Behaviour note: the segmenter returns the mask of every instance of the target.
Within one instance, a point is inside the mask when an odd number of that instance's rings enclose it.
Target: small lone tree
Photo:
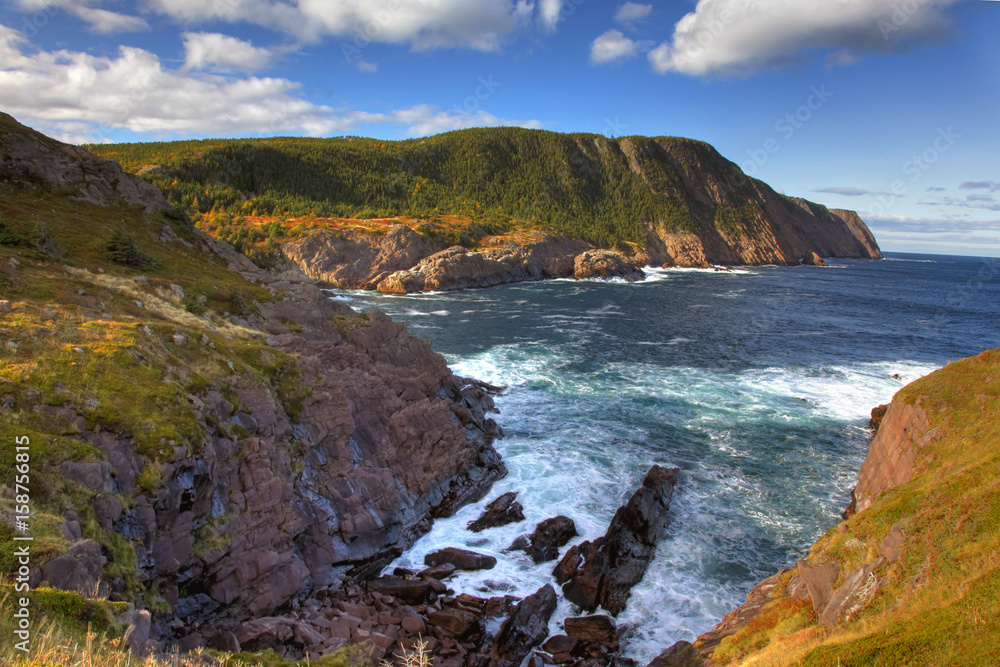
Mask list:
[[[118,225],[111,233],[104,243],[104,257],[110,261],[120,264],[140,269],[150,269],[156,267],[156,262],[136,246],[134,241],[123,225]]]

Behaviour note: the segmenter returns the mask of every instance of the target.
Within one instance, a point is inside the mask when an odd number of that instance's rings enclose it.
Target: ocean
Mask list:
[[[482,501],[440,521],[393,565],[421,568],[425,554],[446,546],[464,547],[499,558],[495,570],[455,575],[448,586],[475,595],[528,595],[552,580],[553,562],[535,566],[525,554],[504,549],[541,520],[563,513],[575,520],[580,541],[602,536],[616,509],[628,499],[652,464],[681,468],[668,528],[654,561],[618,619],[626,655],[644,664],[679,639],[693,640],[740,604],[755,583],[802,558],[816,539],[839,521],[869,444],[869,411],[908,383],[950,362],[1000,345],[1000,259],[888,253],[886,260],[830,260],[831,267],[740,267],[724,272],[690,269],[649,269],[643,283],[559,280],[460,292],[391,297],[353,290],[332,293],[360,311],[378,309],[403,322],[414,335],[430,340],[457,374],[508,387],[496,401],[505,438],[495,443],[510,471]],[[517,491],[527,520],[476,534],[465,529],[487,502],[508,491]],[[561,632],[561,620],[578,612],[563,600],[551,623],[551,633]]]

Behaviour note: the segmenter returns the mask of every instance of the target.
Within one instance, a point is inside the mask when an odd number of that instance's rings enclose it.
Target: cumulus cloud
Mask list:
[[[814,192],[834,194],[845,196],[862,196],[876,193],[869,190],[852,187],[829,187],[815,190]]]
[[[967,181],[958,185],[959,189],[991,189],[995,187],[996,183],[992,181]]]
[[[960,0],[923,0],[911,3],[901,3],[896,0],[831,0],[817,3],[811,0],[699,0],[694,11],[686,15],[676,24],[672,38],[649,52],[648,57],[653,69],[660,73],[676,72],[698,76],[723,75],[744,75],[757,70],[786,66],[801,61],[817,51],[828,52],[828,65],[845,64],[866,53],[890,51],[912,43],[940,36],[948,32],[951,22],[944,10]]]
[[[475,113],[449,112],[427,104],[385,112],[371,112],[316,104],[300,97],[298,84],[283,78],[219,76],[191,70],[165,68],[156,55],[143,49],[121,46],[116,56],[105,57],[64,50],[47,52],[32,50],[21,33],[0,25],[0,99],[5,100],[5,111],[31,126],[40,126],[77,142],[102,140],[107,132],[120,129],[162,137],[196,135],[299,134],[320,136],[354,131],[365,125],[400,127],[403,134],[410,136],[479,125],[518,125],[538,128],[539,122],[508,120],[479,111]]]
[[[217,21],[250,23],[282,32],[302,42],[315,42],[325,37],[341,38],[347,45],[362,48],[372,42],[408,45],[417,50],[450,47],[466,47],[487,51],[496,50],[519,24],[536,12],[538,21],[547,28],[554,29],[562,14],[564,0],[541,0],[535,5],[519,0],[340,0],[228,0],[224,2],[207,2],[203,0],[143,0],[147,9],[189,25]]]
[[[89,24],[89,29],[93,32],[104,34],[150,30],[149,24],[142,18],[101,9],[82,6],[71,8],[74,14]]]
[[[621,31],[612,29],[601,35],[592,42],[590,52],[590,63],[596,65],[622,61],[635,56],[639,49],[639,44],[624,35]]]
[[[647,17],[652,11],[652,5],[641,4],[632,2],[627,2],[619,8],[615,15],[615,21],[628,26]]]
[[[185,65],[186,69],[203,70],[209,69],[222,70],[236,70],[255,71],[265,68],[274,56],[269,49],[255,47],[249,42],[218,33],[204,33],[186,32],[182,34],[185,51]]]

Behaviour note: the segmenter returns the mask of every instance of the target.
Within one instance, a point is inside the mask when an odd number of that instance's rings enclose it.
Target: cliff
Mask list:
[[[502,432],[491,418],[493,388],[454,375],[430,345],[377,311],[365,315],[331,300],[309,281],[273,277],[227,246],[196,229],[144,181],[122,173],[118,165],[53,141],[0,115],[0,418],[6,470],[13,470],[15,435],[31,445],[30,584],[110,597],[149,610],[144,627],[154,646],[167,642],[190,648],[217,640],[221,627],[275,614],[333,586],[368,576],[410,545],[433,521],[482,496],[506,470],[491,444]],[[12,476],[4,476],[0,533],[4,548],[0,572],[16,572],[13,537],[24,532],[16,522]]]
[[[171,203],[191,211],[207,231],[273,258],[282,256],[312,277],[343,287],[402,292],[480,287],[545,278],[594,275],[586,267],[577,271],[576,258],[599,249],[616,255],[614,275],[631,275],[644,265],[706,267],[712,264],[795,265],[815,253],[823,257],[881,258],[875,239],[858,215],[779,195],[764,183],[748,176],[706,143],[674,137],[628,137],[614,140],[599,135],[565,134],[509,128],[491,128],[448,133],[426,139],[392,142],[357,139],[310,139],[220,140],[92,147],[163,188]]]
[[[1000,621],[992,611],[1000,600],[1000,536],[995,529],[1000,512],[1000,425],[994,417],[1000,404],[1000,349],[956,362],[901,389],[885,411],[873,412],[873,423],[878,429],[862,467],[845,520],[813,544],[809,556],[761,583],[748,594],[748,603],[728,614],[718,626],[692,643],[678,642],[650,665],[721,665],[940,664],[973,665],[996,664],[999,658]]]

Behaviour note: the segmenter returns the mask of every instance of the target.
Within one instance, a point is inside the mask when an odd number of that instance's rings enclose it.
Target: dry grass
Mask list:
[[[991,351],[954,363],[904,388],[894,400],[920,404],[928,411],[932,427],[940,427],[941,439],[919,453],[914,480],[884,495],[872,507],[830,531],[811,548],[812,562],[837,562],[847,571],[876,560],[881,542],[899,520],[910,516],[900,561],[877,568],[879,588],[865,606],[831,633],[818,626],[810,608],[804,627],[785,595],[776,597],[753,624],[723,642],[712,655],[717,664],[748,665],[967,665],[972,666],[1000,664],[1000,619],[994,611],[1000,606],[1000,419],[1000,351]]]
[[[380,667],[429,667],[432,663],[432,657],[427,648],[428,646],[427,642],[421,638],[415,644],[412,650],[408,651],[404,649],[397,657],[400,660],[395,663],[389,660],[383,660]]]

